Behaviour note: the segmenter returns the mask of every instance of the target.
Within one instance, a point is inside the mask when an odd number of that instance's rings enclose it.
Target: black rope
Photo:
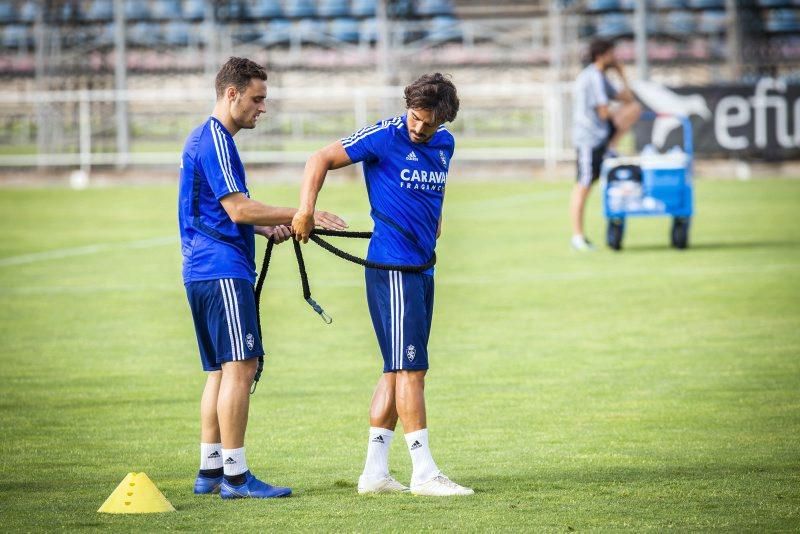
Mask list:
[[[373,232],[360,232],[314,229],[308,238],[324,249],[341,258],[364,267],[382,270],[392,270],[416,273],[424,272],[434,266],[436,262],[435,252],[428,262],[422,265],[395,265],[371,261],[351,254],[335,246],[319,237],[321,235],[334,237],[357,238],[369,239]],[[294,249],[301,281],[303,297],[310,306],[319,314],[326,324],[330,324],[333,320],[312,297],[303,255],[299,241],[293,240]],[[263,342],[260,315],[260,298],[268,270],[274,244],[274,238],[269,238],[257,284],[255,288],[255,301],[259,335]],[[251,394],[255,392],[256,386],[262,373],[264,364],[264,357],[260,356],[257,370],[251,390]]]
[[[274,239],[269,237],[261,270],[254,292],[255,294],[255,305],[259,337],[262,342],[262,351],[263,349],[263,339],[260,314],[260,298],[268,269],[274,243]],[[258,365],[250,392],[252,394],[256,391],[257,384],[260,379],[264,366],[264,355],[262,354],[258,360]]]

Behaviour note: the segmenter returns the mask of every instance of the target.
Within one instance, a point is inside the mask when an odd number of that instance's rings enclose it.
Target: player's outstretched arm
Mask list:
[[[292,226],[296,239],[306,243],[316,224],[325,228],[342,230],[347,227],[346,223],[334,215],[323,212],[315,212],[316,201],[328,171],[346,166],[352,163],[340,140],[336,141],[314,153],[307,162],[304,171],[304,176],[300,194],[300,205],[292,221]]]
[[[270,206],[249,198],[244,193],[238,192],[224,196],[220,201],[226,212],[233,222],[237,224],[249,224],[259,226],[267,226],[288,225],[292,219],[297,210],[293,208],[284,207]]]

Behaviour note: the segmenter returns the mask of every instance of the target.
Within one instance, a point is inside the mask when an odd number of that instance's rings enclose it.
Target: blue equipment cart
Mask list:
[[[683,149],[677,146],[665,153],[658,153],[649,144],[638,157],[620,157],[604,159],[601,169],[601,177],[604,213],[607,220],[607,244],[611,249],[621,250],[627,217],[650,216],[672,216],[671,243],[674,248],[685,249],[688,245],[688,237],[693,208],[693,189],[692,178],[693,156],[692,127],[688,117],[647,112],[642,114],[644,120],[667,116],[677,118],[681,123],[683,131]]]

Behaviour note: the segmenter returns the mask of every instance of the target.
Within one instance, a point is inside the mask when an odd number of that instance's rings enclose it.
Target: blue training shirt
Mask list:
[[[238,278],[249,280],[251,284],[255,282],[255,247],[254,226],[247,224],[234,224],[219,201],[228,194],[240,192],[250,197],[246,185],[244,168],[232,137],[219,120],[213,117],[209,119],[191,133],[186,141],[182,155],[178,204],[178,212],[183,260],[183,283],[224,278]]]
[[[413,143],[409,137],[405,114],[362,129],[341,141],[352,162],[362,162],[374,226],[373,235],[369,245],[367,259],[377,262],[402,265],[419,265],[427,263],[432,257],[436,243],[436,233],[441,213],[449,165],[454,152],[454,138],[444,126],[440,127],[427,143]],[[433,268],[425,272],[433,275]]]

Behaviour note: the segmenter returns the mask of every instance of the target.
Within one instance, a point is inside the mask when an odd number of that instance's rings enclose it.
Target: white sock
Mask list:
[[[224,475],[229,476],[233,476],[241,474],[248,470],[245,454],[245,447],[234,449],[222,449]]]
[[[223,467],[223,461],[221,449],[221,443],[200,443],[200,469],[203,470],[218,469]]]
[[[394,432],[387,429],[376,427],[370,427],[367,454],[364,470],[362,474],[365,478],[374,479],[379,479],[384,478],[389,475],[388,464],[388,458],[390,447]]]
[[[440,472],[433,459],[429,448],[428,429],[422,429],[417,431],[405,434],[405,438],[408,446],[412,461],[413,469],[411,480],[412,486],[426,482],[439,474]]]

